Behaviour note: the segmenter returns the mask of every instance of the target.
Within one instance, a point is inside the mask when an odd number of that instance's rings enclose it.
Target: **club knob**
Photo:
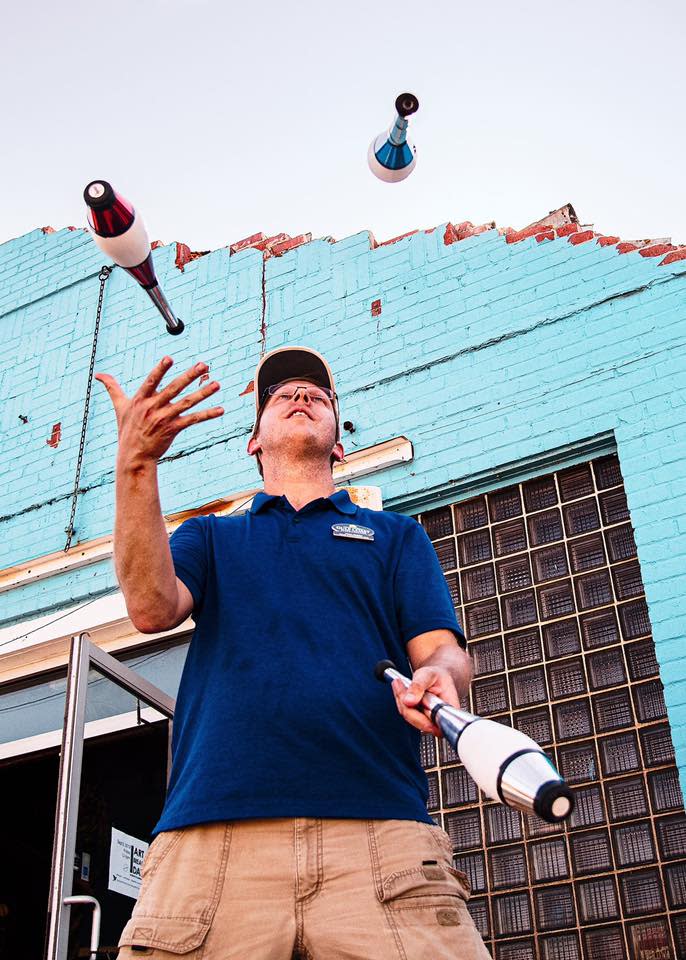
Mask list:
[[[395,664],[391,661],[386,659],[378,662],[375,667],[374,672],[376,678],[381,681],[385,681],[385,671],[390,668],[392,669],[396,669]]]
[[[115,202],[116,196],[112,187],[107,181],[101,180],[96,180],[89,183],[84,190],[84,202],[92,209],[102,209],[112,207]]]
[[[566,819],[572,812],[574,805],[574,796],[567,784],[558,780],[555,780],[544,784],[538,790],[534,800],[534,812],[545,821],[551,823],[560,822]]]
[[[398,114],[404,118],[414,114],[419,109],[419,102],[417,97],[411,93],[402,93],[397,98],[395,102],[395,108]]]

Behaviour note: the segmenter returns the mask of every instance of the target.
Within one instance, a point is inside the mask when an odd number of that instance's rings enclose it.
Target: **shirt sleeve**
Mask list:
[[[195,620],[201,609],[205,593],[207,574],[207,555],[205,531],[205,519],[200,517],[191,517],[182,523],[172,534],[169,544],[176,576],[184,583],[191,593],[194,603],[192,616]]]
[[[466,650],[466,638],[456,616],[448,587],[435,551],[425,531],[418,522],[414,521],[407,526],[401,546],[395,577],[395,603],[402,641],[406,644],[419,634],[438,629],[447,629],[453,631],[460,646]]]

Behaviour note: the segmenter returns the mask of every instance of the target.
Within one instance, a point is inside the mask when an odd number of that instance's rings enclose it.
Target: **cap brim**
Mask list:
[[[335,392],[333,377],[329,366],[325,359],[315,351],[305,347],[285,347],[272,351],[264,357],[258,366],[255,378],[255,406],[257,415],[263,402],[266,390],[273,385],[296,378],[307,380]]]

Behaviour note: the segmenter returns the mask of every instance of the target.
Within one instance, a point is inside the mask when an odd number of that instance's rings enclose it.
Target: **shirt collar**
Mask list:
[[[350,499],[347,490],[339,490],[327,498],[319,498],[306,506],[310,507],[314,504],[331,505],[342,514],[350,515],[354,515],[357,509]],[[267,507],[286,498],[279,495],[269,495],[260,490],[255,496],[252,504],[250,508],[250,513],[257,514]]]

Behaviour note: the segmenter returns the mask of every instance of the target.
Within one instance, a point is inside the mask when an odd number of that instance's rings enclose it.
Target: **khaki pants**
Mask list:
[[[210,823],[162,833],[154,839],[143,862],[141,894],[120,939],[119,960],[148,956],[164,960],[290,960],[491,960],[464,904],[469,895],[466,877],[453,868],[451,843],[446,833],[437,826],[405,820],[269,819]]]

